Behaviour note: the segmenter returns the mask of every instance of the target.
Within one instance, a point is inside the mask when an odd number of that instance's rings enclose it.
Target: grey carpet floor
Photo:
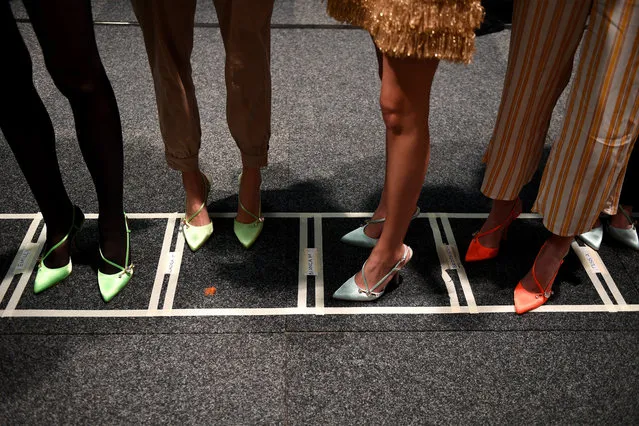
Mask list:
[[[639,356],[639,313],[562,313],[527,314],[365,315],[323,315],[101,318],[0,318],[0,424],[460,424],[603,424],[633,424],[639,416]],[[321,0],[276,0],[272,46],[273,116],[270,163],[264,174],[263,206],[266,212],[334,212],[373,211],[383,184],[383,128],[378,105],[379,84],[371,41],[364,32],[339,26],[324,14]],[[487,212],[490,203],[478,192],[483,174],[481,159],[494,126],[506,65],[509,31],[478,38],[474,64],[467,66],[441,64],[434,83],[431,104],[432,161],[419,203],[425,212]],[[174,304],[175,308],[296,307],[299,228],[297,219],[267,219],[264,233],[252,251],[244,251],[233,239],[230,219],[217,219],[214,239],[198,254],[185,251]],[[96,33],[101,54],[119,103],[125,142],[125,205],[128,212],[176,212],[184,208],[179,176],[165,167],[151,78],[138,26],[96,25]],[[202,164],[213,177],[211,212],[235,211],[239,155],[225,123],[222,45],[211,1],[198,1],[193,68],[202,119]],[[31,277],[17,309],[147,309],[167,219],[132,219],[136,276],[121,295],[105,306],[95,286],[96,221],[88,220],[74,253],[74,274],[64,283],[37,297],[30,293]],[[72,198],[85,212],[95,212],[98,205],[77,145],[71,110],[46,73],[37,43],[28,22],[19,25],[34,60],[34,80],[54,123],[64,180]],[[525,272],[546,235],[537,219],[517,221],[500,261],[467,269],[476,301],[481,305],[510,305],[513,285]],[[374,306],[441,306],[449,303],[428,219],[413,222],[407,240],[416,254],[400,285]],[[366,251],[339,244],[339,236],[360,223],[361,219],[324,219],[323,228],[326,307],[356,306],[331,300],[329,295],[366,259]],[[0,213],[33,213],[39,211],[6,143],[0,135]],[[571,255],[559,275],[552,304],[602,304],[575,255]],[[637,254],[607,243],[600,254],[628,303],[639,304]],[[29,220],[0,220],[0,277],[6,273],[29,225]],[[128,1],[93,1],[96,21],[135,21]],[[481,219],[451,219],[454,236],[462,252]],[[559,131],[565,106],[565,95],[555,109],[545,154]],[[540,175],[522,193],[526,209],[532,205]],[[213,284],[219,289],[215,298],[205,297],[202,290]],[[12,2],[16,18],[27,18],[19,2]],[[315,294],[311,279],[307,304],[312,307]]]

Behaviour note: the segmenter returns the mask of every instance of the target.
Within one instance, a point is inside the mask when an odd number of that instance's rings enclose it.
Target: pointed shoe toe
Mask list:
[[[465,256],[465,262],[475,262],[479,261],[488,260],[496,257],[499,252],[499,248],[491,248],[483,246],[475,236],[471,242]]]
[[[599,250],[603,239],[603,226],[601,225],[596,227],[589,231],[579,235],[578,238],[591,248],[595,250]]]
[[[351,245],[359,247],[368,248],[373,248],[378,243],[378,239],[373,238],[366,235],[364,231],[365,227],[366,226],[362,226],[348,233],[341,237],[341,242]]]
[[[133,275],[133,271],[131,270],[124,272],[113,274],[106,274],[98,270],[98,281],[100,292],[105,302],[108,302],[114,298],[128,283]]]
[[[378,293],[372,292],[368,294],[364,291],[358,287],[355,281],[355,276],[353,276],[343,284],[333,293],[332,297],[335,299],[340,300],[362,302],[367,302],[375,300],[380,298],[384,294],[384,290]]]
[[[248,250],[254,244],[261,233],[263,229],[263,221],[258,221],[251,223],[247,224],[239,222],[236,219],[234,222],[234,232],[239,242]]]
[[[68,277],[72,271],[72,263],[70,259],[67,265],[57,268],[48,268],[42,262],[40,265],[36,274],[33,290],[35,294],[37,294],[59,283]]]
[[[514,291],[514,304],[516,313],[520,315],[535,309],[543,305],[548,301],[548,297],[541,293],[532,293],[526,290],[521,282],[519,282]]]
[[[183,224],[183,232],[186,242],[190,249],[194,252],[200,249],[213,234],[213,226],[212,222],[202,226],[196,226],[187,224]]]
[[[635,225],[631,228],[627,229],[622,229],[609,226],[608,231],[608,235],[618,242],[626,246],[635,250],[639,250],[639,238]]]

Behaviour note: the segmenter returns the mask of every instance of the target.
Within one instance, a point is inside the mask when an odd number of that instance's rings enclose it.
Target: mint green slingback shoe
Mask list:
[[[124,217],[126,230],[126,246],[125,265],[129,265],[124,267],[113,262],[105,258],[100,248],[99,250],[101,258],[108,264],[116,268],[121,270],[121,272],[113,274],[106,274],[98,269],[98,281],[100,292],[105,302],[109,302],[116,295],[127,285],[133,274],[134,263],[129,264],[130,252],[130,232],[125,213]]]
[[[84,215],[77,206],[73,206],[72,224],[69,232],[42,257],[39,262],[34,284],[34,293],[37,294],[55,285],[68,277],[72,271],[72,264],[70,256],[68,264],[58,268],[50,268],[46,266],[44,262],[49,255],[68,240],[72,241],[75,236],[80,229],[84,221]]]
[[[211,187],[210,182],[206,176],[202,173],[202,178],[205,184],[205,201],[196,212],[187,218],[186,215],[182,222],[182,231],[188,246],[194,252],[198,250],[210,237],[213,233],[213,226],[212,221],[208,224],[200,226],[191,225],[190,223],[203,209],[207,205],[208,197]]]
[[[263,227],[264,217],[262,217],[261,206],[261,201],[260,204],[259,211],[257,216],[246,209],[239,199],[239,189],[238,192],[238,202],[241,209],[255,220],[250,223],[242,223],[234,219],[234,232],[237,238],[246,249],[250,248],[256,241],[262,231]],[[241,183],[242,174],[241,173],[238,179],[238,183]]]

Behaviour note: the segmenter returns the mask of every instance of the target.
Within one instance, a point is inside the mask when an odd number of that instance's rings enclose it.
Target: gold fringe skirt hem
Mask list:
[[[363,28],[370,33],[379,49],[388,56],[401,58],[438,59],[454,62],[469,63],[475,50],[474,41],[474,29],[480,26],[484,16],[484,12],[479,0],[328,0],[327,7],[328,14],[338,21],[345,22]]]

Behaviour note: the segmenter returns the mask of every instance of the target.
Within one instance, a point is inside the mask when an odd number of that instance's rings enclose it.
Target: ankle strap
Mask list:
[[[113,262],[106,258],[103,254],[99,246],[99,252],[102,259],[108,264],[112,266],[121,270],[120,276],[126,273],[130,275],[132,272],[135,264],[129,264],[130,248],[130,230],[128,226],[127,218],[126,217],[126,213],[124,213],[125,226],[126,230],[126,244],[125,267],[124,267]]]
[[[72,206],[72,222],[71,227],[66,235],[57,243],[51,248],[49,249],[45,255],[41,257],[40,262],[40,266],[42,266],[44,261],[51,253],[62,245],[69,237],[73,230],[77,228],[75,222],[76,210],[76,206]]]
[[[386,220],[385,216],[384,218],[376,219],[369,219],[365,221],[365,225],[364,226],[371,224],[375,224],[382,223],[386,221]],[[411,216],[411,220],[415,219],[421,212],[420,208],[416,207],[415,213]]]
[[[210,183],[207,177],[202,173],[201,172],[201,176],[204,184],[205,190],[204,192],[205,196],[204,195],[205,200],[196,212],[187,218],[186,216],[182,221],[183,225],[187,225],[188,226],[193,219],[203,210],[206,205],[210,188]]]
[[[621,212],[624,217],[628,220],[629,224],[633,225],[633,227],[635,222],[632,218],[623,208],[621,204],[619,204],[618,208],[618,212]]]
[[[404,252],[402,257],[388,273],[382,278],[371,288],[369,287],[367,279],[366,280],[364,269],[367,261],[365,261],[361,271],[363,280],[366,287],[365,294],[370,295],[377,288],[382,284],[393,274],[398,271],[402,269],[401,264],[406,260],[409,250],[407,246],[404,246]]]
[[[477,239],[495,232],[501,228],[507,225],[515,219],[517,215],[515,213],[517,207],[521,202],[519,198],[513,207],[510,212],[507,218],[501,223],[495,227],[489,230],[482,233],[476,232],[474,235]]]
[[[238,202],[241,209],[246,213],[252,217],[255,221],[262,222],[264,221],[264,217],[261,214],[261,203],[260,201],[259,213],[259,217],[250,212],[248,209],[246,209],[244,205],[239,200],[239,195],[238,197]]]
[[[537,256],[533,264],[532,271],[532,275],[535,282],[537,286],[540,291],[540,294],[544,294],[544,297],[549,298],[551,294],[551,292],[540,284],[535,272],[535,268],[537,260],[537,258],[548,242],[545,242]],[[559,266],[555,272],[553,276],[549,282],[546,287],[552,287],[553,284],[561,266],[565,261],[562,259]]]

